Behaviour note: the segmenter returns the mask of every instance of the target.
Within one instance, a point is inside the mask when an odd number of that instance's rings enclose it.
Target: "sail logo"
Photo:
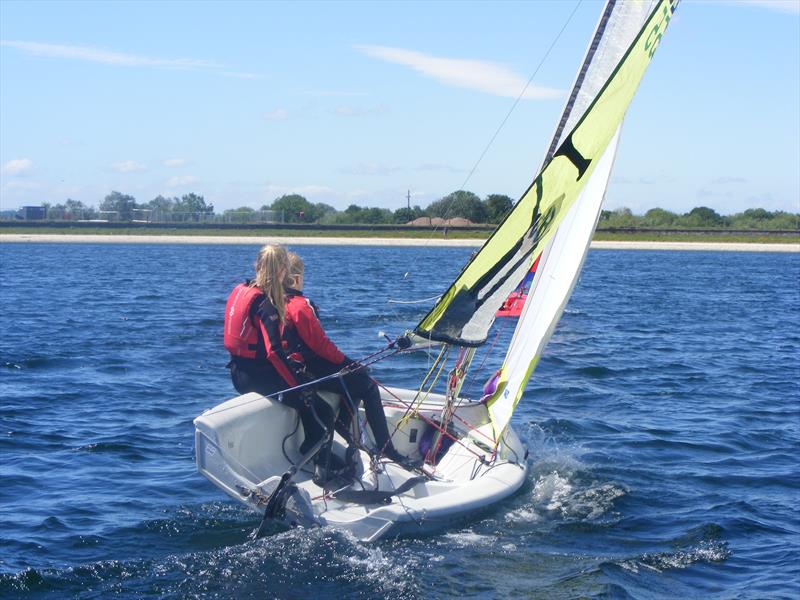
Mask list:
[[[542,214],[538,214],[534,221],[533,230],[533,244],[534,248],[538,247],[542,239],[546,236],[554,222],[561,208],[562,202],[565,198],[565,194],[560,194],[553,202]]]
[[[674,7],[671,3],[667,6],[666,2],[662,9],[662,16],[658,23],[653,26],[648,35],[644,45],[644,48],[648,53],[649,58],[652,58],[656,50],[671,19],[671,15],[674,11]]]

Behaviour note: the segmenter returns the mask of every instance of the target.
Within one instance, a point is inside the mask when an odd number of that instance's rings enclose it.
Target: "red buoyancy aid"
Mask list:
[[[274,313],[274,320],[270,314],[270,323],[266,324],[258,317],[255,325],[251,314],[253,303],[265,297],[261,289],[244,284],[238,284],[227,298],[224,322],[224,346],[233,356],[251,359],[256,358],[259,340],[258,329],[262,333],[267,359],[275,368],[281,377],[291,386],[297,386],[297,380],[286,362],[281,341],[283,328],[276,309],[270,305]]]

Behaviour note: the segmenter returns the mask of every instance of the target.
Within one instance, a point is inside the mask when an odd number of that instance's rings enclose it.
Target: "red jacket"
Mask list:
[[[277,311],[258,288],[241,283],[232,291],[227,300],[224,324],[224,346],[233,356],[252,360],[257,358],[260,343],[262,344],[268,361],[289,386],[297,386],[297,381],[287,361],[283,346],[282,337],[284,326],[280,324]]]
[[[286,329],[293,330],[301,343],[315,355],[337,365],[343,364],[346,357],[328,337],[319,321],[315,308],[311,302],[299,292],[291,289],[286,298],[285,313]],[[293,348],[289,348],[290,353]]]

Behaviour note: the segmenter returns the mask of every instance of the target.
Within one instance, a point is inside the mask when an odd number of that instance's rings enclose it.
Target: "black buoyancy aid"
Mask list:
[[[259,328],[262,334],[267,359],[286,382],[291,386],[297,385],[295,374],[288,361],[282,342],[282,328],[278,311],[259,289],[245,284],[238,284],[227,298],[224,325],[224,346],[232,356],[250,359],[256,359],[259,342]],[[257,324],[253,323],[252,311],[255,303],[263,300],[266,304],[267,323],[261,318],[256,318]]]

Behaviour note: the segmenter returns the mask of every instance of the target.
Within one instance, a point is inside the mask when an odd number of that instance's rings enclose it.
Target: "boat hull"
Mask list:
[[[392,492],[408,482],[409,489],[376,504],[340,501],[313,484],[309,473],[301,470],[293,477],[294,491],[287,505],[285,521],[291,525],[310,526],[328,526],[347,531],[361,541],[375,541],[387,537],[426,534],[446,528],[508,497],[520,488],[527,474],[526,450],[513,430],[508,428],[496,445],[485,405],[460,399],[452,423],[452,431],[457,439],[438,460],[435,467],[426,466],[427,479],[423,480],[419,472],[405,470],[393,462],[370,463],[365,452],[361,453],[363,467],[360,479],[351,489],[373,489]],[[296,411],[271,398],[252,393],[231,399],[205,412],[196,419],[196,461],[199,472],[233,498],[260,513],[283,473],[300,461],[299,446],[303,438]],[[420,442],[432,434],[430,422],[441,414],[445,398],[431,393],[420,403],[413,390],[383,389],[382,395],[393,442],[400,452],[412,458],[421,459]],[[344,442],[337,436],[333,451],[343,454]],[[365,444],[374,444],[369,429],[363,431]],[[326,397],[335,406],[336,397]],[[415,409],[412,414],[407,408],[413,403]]]

